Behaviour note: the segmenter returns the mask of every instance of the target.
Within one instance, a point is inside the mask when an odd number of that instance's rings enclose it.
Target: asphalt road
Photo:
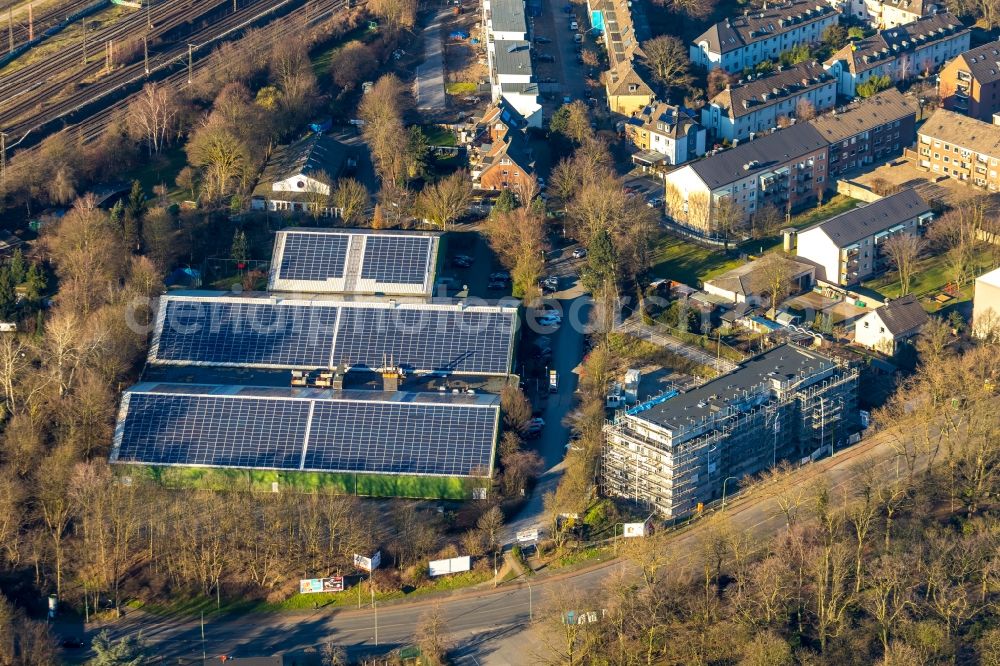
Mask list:
[[[415,89],[415,96],[418,110],[428,112],[445,112],[447,107],[444,83],[443,35],[442,28],[449,15],[449,8],[441,8],[424,29],[424,62],[416,68]]]
[[[321,643],[329,641],[346,648],[354,656],[409,643],[422,613],[439,602],[461,663],[492,664],[522,664],[534,661],[532,650],[542,649],[528,617],[548,595],[568,584],[577,589],[596,588],[614,567],[631,566],[619,559],[583,570],[548,577],[538,576],[530,588],[524,583],[507,583],[496,589],[468,590],[440,599],[381,606],[378,610],[378,647],[375,643],[375,611],[370,608],[211,619],[206,623],[204,649],[208,657],[285,654],[301,664],[310,663],[308,655]],[[108,629],[116,636],[139,632],[156,653],[170,660],[179,657],[202,656],[201,626],[199,620],[162,619],[134,611]],[[872,437],[827,459],[800,469],[788,483],[804,485],[821,475],[826,475],[837,497],[863,469],[875,465],[892,474],[892,441],[884,437]],[[762,539],[784,528],[784,519],[774,499],[764,486],[731,501],[725,512],[733,527]],[[671,542],[678,553],[683,554],[675,566],[693,565],[706,521],[701,520],[679,531]]]

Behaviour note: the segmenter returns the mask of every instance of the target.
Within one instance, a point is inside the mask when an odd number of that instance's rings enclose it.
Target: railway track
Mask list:
[[[9,134],[14,134],[13,125],[26,116],[39,117],[47,111],[44,104],[59,99],[59,95],[70,85],[85,85],[87,80],[97,76],[105,69],[103,49],[107,42],[119,42],[129,37],[140,39],[144,35],[153,40],[185,23],[197,18],[227,2],[227,0],[187,0],[187,2],[166,2],[158,5],[148,13],[137,11],[126,15],[123,19],[101,29],[88,36],[87,63],[83,62],[83,43],[69,45],[50,57],[27,66],[0,79],[0,97],[4,102],[0,109],[0,127]],[[147,22],[152,22],[152,29],[147,32]],[[113,75],[117,69],[108,74]]]
[[[69,17],[90,5],[96,4],[97,0],[70,0],[35,14],[33,18],[33,33],[35,37],[44,37],[47,31],[59,26]],[[12,19],[11,9],[17,2],[11,2],[0,8],[0,45],[5,50],[18,47],[29,41],[30,34],[26,12],[22,15]]]
[[[8,131],[10,148],[26,147],[44,137],[43,128],[78,112],[94,111],[74,126],[74,134],[86,141],[96,139],[118,114],[122,113],[134,95],[148,78],[159,79],[179,90],[187,85],[187,44],[175,46],[150,58],[150,71],[147,76],[142,62],[119,69],[100,80],[101,89],[89,88],[82,90],[49,109],[42,116],[13,125]],[[215,43],[232,37],[277,11],[302,2],[302,0],[257,0],[252,4],[240,8],[236,14],[230,14],[190,36],[194,69],[199,71],[206,66],[206,57]],[[292,9],[289,15],[305,12],[307,22],[312,25],[346,6],[346,0],[311,0],[301,7]],[[291,36],[299,23],[286,22],[272,26],[274,39]],[[124,91],[128,94],[98,109],[101,102]]]

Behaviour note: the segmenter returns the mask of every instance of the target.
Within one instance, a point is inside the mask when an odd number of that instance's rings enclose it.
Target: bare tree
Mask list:
[[[385,20],[389,33],[393,34],[402,29],[408,29],[413,27],[415,21],[417,8],[416,0],[374,0],[369,6],[370,10],[377,16]]]
[[[463,171],[458,171],[433,184],[425,186],[416,199],[416,212],[431,224],[447,231],[450,224],[466,213],[471,202],[472,194],[467,173]]]
[[[139,94],[135,96],[129,104],[126,113],[128,131],[131,138],[145,143],[150,154],[157,153],[167,145],[176,129],[177,118],[179,110],[175,91],[165,84],[147,83]]]
[[[911,282],[916,263],[924,245],[922,239],[915,234],[899,233],[887,239],[883,245],[883,251],[897,271],[900,284],[900,295],[908,295],[910,288]]]
[[[436,604],[421,616],[416,632],[416,640],[421,652],[421,660],[426,662],[429,666],[443,666],[446,662],[446,655],[448,648],[446,637],[447,631],[447,626],[443,610],[440,604]]]
[[[805,121],[810,120],[816,117],[816,110],[814,105],[807,99],[802,98],[797,104],[795,110],[795,116],[798,121]]]
[[[332,204],[336,208],[345,224],[349,226],[356,224],[369,205],[370,200],[368,191],[362,183],[352,178],[343,178],[337,181],[337,186],[332,195]]]
[[[769,253],[757,260],[758,270],[762,278],[764,288],[769,298],[770,305],[769,313],[772,318],[780,302],[789,295],[792,287],[792,270],[790,261],[778,251]]]
[[[329,70],[334,83],[342,89],[352,89],[370,77],[377,70],[378,62],[372,49],[361,41],[351,41],[336,51],[331,58]]]
[[[646,56],[646,60],[657,79],[668,88],[686,85],[692,79],[688,73],[689,60],[687,47],[679,38],[671,35],[662,35],[642,43],[642,49]]]

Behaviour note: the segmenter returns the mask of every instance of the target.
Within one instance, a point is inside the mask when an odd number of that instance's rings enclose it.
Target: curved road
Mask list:
[[[529,622],[529,602],[536,609],[553,585],[564,581],[579,589],[597,588],[613,567],[629,566],[620,559],[579,570],[535,578],[534,584],[508,583],[497,589],[473,589],[416,601],[382,605],[378,610],[378,648],[375,644],[375,614],[371,608],[215,618],[206,623],[204,649],[210,658],[222,655],[241,656],[279,653],[303,657],[328,640],[347,649],[354,657],[410,643],[421,614],[434,604],[441,603],[460,663],[479,664],[523,663],[526,655],[540,648]],[[156,654],[167,658],[202,656],[201,626],[198,619],[159,618],[134,611],[109,628],[115,636],[140,632]],[[877,435],[832,457],[797,470],[786,483],[804,484],[823,474],[835,489],[846,488],[863,467],[880,466],[892,475],[894,462],[891,438]],[[762,538],[780,531],[785,525],[774,498],[762,487],[733,500],[725,512],[734,528]],[[682,553],[693,554],[706,521],[698,521],[678,531],[670,543]]]

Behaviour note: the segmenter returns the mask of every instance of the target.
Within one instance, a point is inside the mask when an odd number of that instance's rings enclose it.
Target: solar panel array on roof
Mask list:
[[[431,239],[426,237],[405,237],[371,236],[366,239],[364,257],[361,266],[361,278],[372,279],[380,283],[423,284],[427,272],[427,264],[430,252]]]
[[[344,234],[293,233],[285,235],[283,251],[278,275],[280,279],[322,281],[331,278],[343,278],[350,235]]]
[[[150,356],[152,361],[193,363],[212,365],[234,365],[318,368],[328,366],[336,325],[337,307],[231,301],[215,299],[196,300],[184,299],[168,299],[159,316]]]
[[[444,372],[507,375],[513,351],[516,312],[515,308],[457,306],[436,304],[387,305],[349,302],[270,300],[246,298],[167,296],[161,306],[148,359],[154,364],[301,369],[323,368],[343,364],[348,368],[379,368],[388,360],[411,372]]]
[[[420,370],[444,370],[452,372],[505,374],[509,365],[513,327],[513,312],[436,311],[423,309],[344,308],[340,318],[334,348],[334,363],[344,362],[352,367],[378,368],[388,358],[405,369]]]
[[[269,287],[272,291],[413,296],[431,296],[439,237],[429,232],[309,229],[287,229],[279,232],[275,244]]]
[[[464,404],[434,404],[433,399],[421,403],[421,396],[411,393],[407,401],[350,398],[331,392],[302,397],[289,390],[285,397],[263,397],[255,395],[175,393],[170,386],[125,393],[111,462],[165,465],[214,466],[288,470],[464,476],[487,476],[490,472],[499,408],[497,399]],[[211,392],[212,387],[194,387],[201,390]]]

